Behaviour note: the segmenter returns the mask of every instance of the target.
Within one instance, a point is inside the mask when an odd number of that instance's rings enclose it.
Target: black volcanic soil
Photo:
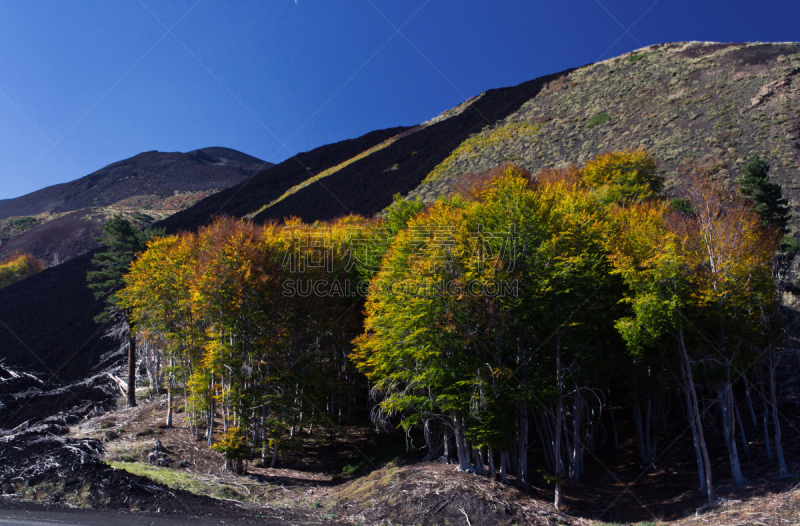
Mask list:
[[[31,254],[48,263],[52,261],[57,253],[61,261],[65,261],[99,247],[100,243],[96,242],[95,238],[101,236],[100,223],[82,218],[90,212],[86,210],[80,210],[36,226],[13,238],[0,246],[0,260],[18,251]]]
[[[75,181],[52,186],[14,199],[0,200],[0,218],[35,215],[50,210],[65,212],[96,206],[107,206],[136,195],[155,195],[166,198],[177,192],[195,192],[229,187],[242,182],[260,170],[270,168],[271,164],[234,150],[216,147],[184,153],[145,152],[125,160],[114,163]]]
[[[393,194],[405,195],[420,184],[426,176],[469,136],[515,112],[527,101],[536,96],[545,84],[572,71],[570,70],[542,77],[511,87],[489,90],[461,113],[405,136],[392,144],[297,192],[255,217],[255,221],[260,222],[292,216],[297,216],[308,222],[328,219],[352,213],[370,216],[379,212],[391,203]]]
[[[97,301],[86,285],[86,274],[93,253],[88,253],[0,290],[0,355],[7,365],[23,371],[39,372],[46,378],[64,384],[91,376],[93,367],[100,363],[101,356],[115,348],[116,344],[109,338],[102,337],[108,327],[96,323],[92,320],[102,309],[102,304]]]

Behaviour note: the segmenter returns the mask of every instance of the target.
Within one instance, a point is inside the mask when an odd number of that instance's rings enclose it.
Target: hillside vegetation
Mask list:
[[[718,467],[706,437],[716,436],[724,445],[734,486],[745,485],[739,453],[750,456],[748,433],[763,433],[766,456],[782,476],[787,476],[776,377],[778,363],[793,355],[793,313],[780,305],[784,273],[795,254],[778,252],[786,218],[779,187],[770,195],[747,191],[754,203],[701,168],[689,165],[674,190],[682,197],[679,206],[664,198],[657,163],[642,150],[598,155],[582,168],[548,169],[535,176],[514,165],[492,172],[430,207],[398,197],[382,219],[351,216],[326,223],[305,224],[297,220],[263,226],[224,218],[198,231],[156,239],[133,264],[117,297],[141,345],[150,348],[150,384],[169,388],[167,427],[172,426],[172,391],[185,392],[192,434],[225,456],[227,469],[240,473],[245,460],[256,458],[274,468],[282,452],[294,448],[296,430],[319,427],[332,432],[369,416],[379,426],[424,434],[426,459],[457,463],[459,470],[526,487],[540,477],[554,486],[556,510],[563,507],[562,483],[580,483],[601,448],[627,438],[617,428],[613,408],[632,409],[640,463],[645,471],[672,467],[659,452],[659,441],[673,442],[682,436],[667,423],[683,416],[692,436],[700,490],[713,505]],[[769,186],[757,158],[749,166],[748,189]],[[751,389],[766,399],[759,425]],[[738,414],[751,414],[747,428]]]
[[[367,450],[381,442],[359,443],[359,458],[341,469],[344,477],[374,473],[342,489],[332,506],[380,506],[365,517],[396,522],[409,512],[454,521],[479,516],[494,524],[503,510],[521,520],[577,521],[581,518],[661,521],[657,509],[674,520],[701,506],[723,517],[719,496],[744,500],[749,492],[780,493],[798,472],[796,312],[790,309],[797,219],[790,214],[797,192],[800,45],[681,43],[649,47],[614,59],[484,93],[420,126],[386,129],[300,154],[155,223],[166,231],[135,259],[116,303],[139,343],[139,378],[155,395],[165,391],[163,427],[181,422],[195,450],[211,451],[229,474],[241,474],[250,460],[266,470],[303,462],[307,442],[329,442],[367,426],[404,436],[413,460],[439,461],[434,467],[386,465]],[[91,322],[103,306],[93,301],[85,282],[95,250],[0,291],[0,344],[10,365],[51,377],[42,391],[98,373],[92,383],[117,390],[123,345],[101,335],[113,327]],[[46,403],[29,412],[9,394],[15,423],[45,415]],[[471,479],[484,499],[473,506],[456,496]],[[774,499],[793,513],[796,492]],[[405,493],[417,495],[413,509],[399,503]],[[445,497],[422,496],[425,483]],[[9,226],[21,231],[34,223],[27,219]],[[504,500],[513,485],[522,500]],[[536,510],[525,509],[531,495],[539,499]]]
[[[469,138],[429,175],[424,183],[410,195],[429,201],[449,191],[463,173],[482,172],[508,162],[519,164],[534,172],[546,167],[581,164],[603,150],[644,148],[659,160],[659,167],[665,172],[668,188],[675,184],[682,164],[689,158],[711,169],[720,178],[732,183],[751,154],[765,154],[773,167],[772,178],[783,186],[793,204],[800,198],[800,108],[800,44],[720,44],[695,42],[657,45],[568,72],[549,82],[542,91],[502,121]]]

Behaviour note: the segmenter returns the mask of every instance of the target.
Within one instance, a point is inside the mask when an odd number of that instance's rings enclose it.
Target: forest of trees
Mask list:
[[[377,425],[419,431],[425,438],[428,459],[457,462],[459,469],[526,484],[537,467],[555,487],[555,505],[561,505],[561,481],[581,481],[585,463],[601,445],[619,445],[618,413],[632,414],[641,466],[653,467],[676,419],[690,428],[702,491],[713,501],[712,468],[707,445],[711,435],[725,444],[733,481],[743,483],[738,448],[749,449],[745,426],[763,433],[764,452],[785,473],[775,382],[776,367],[786,348],[790,311],[782,307],[781,296],[797,247],[787,235],[788,209],[762,158],[748,163],[738,188],[730,188],[699,167],[688,165],[667,200],[655,161],[642,151],[601,154],[581,168],[549,169],[535,175],[511,165],[477,177],[454,194],[429,206],[397,198],[380,218],[347,217],[327,223],[306,224],[294,219],[262,226],[224,217],[194,233],[155,237],[133,262],[113,302],[132,324],[152,390],[165,389],[169,399],[167,425],[172,425],[173,397],[180,394],[194,433],[225,454],[232,470],[241,471],[243,459],[259,457],[271,466],[300,430],[311,433],[371,419]]]

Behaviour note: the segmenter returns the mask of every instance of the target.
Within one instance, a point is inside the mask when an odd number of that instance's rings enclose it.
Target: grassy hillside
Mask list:
[[[717,44],[693,42],[653,46],[561,75],[513,114],[467,139],[430,173],[423,184],[409,194],[429,200],[448,192],[464,173],[485,171],[509,161],[522,165],[535,172],[545,167],[582,163],[603,150],[643,148],[659,161],[669,182],[679,176],[681,163],[690,159],[713,168],[721,178],[734,181],[749,155],[764,154],[772,165],[772,176],[782,184],[794,207],[800,202],[800,76],[800,44]]]

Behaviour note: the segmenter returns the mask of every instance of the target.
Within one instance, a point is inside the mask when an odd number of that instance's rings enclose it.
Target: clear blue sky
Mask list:
[[[226,146],[275,162],[317,146],[357,136],[374,129],[420,123],[486,89],[510,85],[656,43],[687,40],[732,41],[800,41],[800,3],[796,0],[747,2],[736,0],[605,0],[545,1],[523,0],[263,0],[241,1],[201,0],[82,0],[74,1],[0,0],[0,198],[15,197],[52,184],[73,180],[111,163],[147,150],[184,151],[210,146]]]

